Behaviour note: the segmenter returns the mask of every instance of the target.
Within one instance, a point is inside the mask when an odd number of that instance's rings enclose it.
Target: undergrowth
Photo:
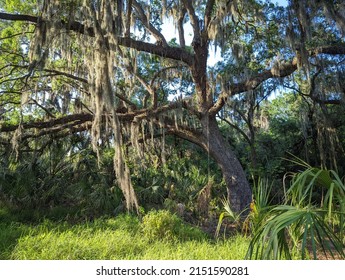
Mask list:
[[[226,240],[215,241],[199,229],[186,224],[177,216],[166,211],[150,211],[141,220],[137,217],[127,214],[123,214],[113,218],[100,218],[93,221],[74,224],[63,222],[56,222],[47,219],[35,224],[25,224],[21,222],[11,222],[0,220],[0,259],[67,260],[78,260],[82,259],[89,260],[105,259],[132,260],[154,259],[159,260],[166,259],[173,260],[196,259],[244,259],[249,242],[247,238],[239,235]]]

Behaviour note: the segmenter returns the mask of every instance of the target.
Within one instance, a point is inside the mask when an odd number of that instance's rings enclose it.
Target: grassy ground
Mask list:
[[[76,224],[72,224],[65,222],[54,222],[47,219],[37,223],[13,222],[4,210],[0,210],[0,259],[38,259],[42,260],[63,259],[88,259],[92,260],[101,259],[135,260],[152,259],[160,260],[167,259],[185,260],[202,259],[244,259],[250,241],[245,237],[238,235],[228,239],[215,241],[199,230],[183,223],[179,218],[165,211],[148,213],[141,221],[136,217],[128,215],[121,215],[114,218],[101,218],[91,222],[84,222]]]

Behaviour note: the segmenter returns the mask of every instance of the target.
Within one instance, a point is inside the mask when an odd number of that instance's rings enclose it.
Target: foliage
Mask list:
[[[129,215],[121,215],[114,218],[107,218],[97,219],[92,222],[76,224],[58,223],[46,220],[34,225],[28,225],[21,223],[14,223],[0,222],[0,240],[1,248],[0,259],[34,259],[45,260],[68,259],[76,260],[80,259],[99,260],[105,259],[130,260],[167,259],[185,260],[228,259],[243,259],[248,243],[248,239],[240,236],[235,236],[225,241],[214,242],[204,237],[200,234],[186,229],[186,224],[180,223],[184,229],[180,233],[190,237],[183,240],[154,239],[150,240],[142,237],[142,224],[137,217]]]
[[[287,197],[292,201],[290,202],[297,205],[310,204],[315,204],[329,210],[328,211],[330,215],[335,210],[342,210],[340,209],[332,209],[333,206],[343,207],[345,195],[345,186],[343,181],[334,170],[329,170],[313,167],[303,161],[297,159],[295,162],[306,169],[302,172],[299,172],[291,174],[292,178],[292,183],[291,187],[287,192]],[[323,195],[321,191],[326,191]]]
[[[267,179],[263,179],[259,178],[257,181],[254,181],[253,192],[253,199],[248,209],[244,210],[249,212],[243,220],[243,215],[239,214],[235,214],[231,209],[231,207],[226,199],[221,199],[223,206],[224,211],[220,213],[217,228],[215,233],[215,237],[217,238],[221,229],[221,226],[225,218],[234,225],[235,229],[240,229],[243,234],[249,234],[256,231],[257,227],[261,225],[266,217],[268,212],[272,206],[272,186]]]
[[[111,213],[121,205],[122,194],[116,189],[112,172],[110,171],[112,159],[108,157],[106,149],[102,156],[103,164],[98,167],[96,155],[90,150],[76,147],[81,143],[66,142],[63,144],[53,140],[41,154],[37,153],[33,157],[29,155],[22,155],[20,161],[16,161],[12,156],[3,157],[0,172],[1,200],[14,210],[18,209],[22,211],[32,209],[46,211],[46,213],[59,209],[67,208],[74,209],[78,208],[79,216],[82,217]]]
[[[295,159],[294,162],[306,168],[303,172],[294,173],[291,182],[291,187],[287,190],[285,205],[271,206],[261,219],[259,225],[254,231],[247,255],[248,258],[271,259],[291,258],[292,252],[297,251],[300,259],[305,259],[310,257],[316,259],[321,255],[330,256],[334,258],[336,254],[342,258],[345,258],[343,237],[344,227],[344,185],[336,172],[317,168],[313,168],[300,159]],[[321,195],[322,188],[326,190],[326,194]]]
[[[249,214],[243,224],[243,229],[245,233],[251,233],[256,231],[260,225],[264,222],[267,217],[267,214],[272,206],[273,197],[272,191],[273,185],[266,179],[262,179],[260,178],[256,181],[254,181],[253,190],[253,199],[250,205],[250,210]]]
[[[345,212],[345,190],[344,177],[342,180],[334,170],[328,170],[312,167],[305,162],[296,160],[296,161],[306,169],[302,172],[293,174],[292,184],[290,188],[287,192],[287,196],[291,204],[303,206],[308,205],[314,205],[322,209],[324,218],[329,225],[334,225],[334,231],[337,231],[340,237],[344,236],[345,224],[344,226]]]
[[[224,219],[228,219],[228,220],[236,225],[237,227],[241,220],[241,214],[237,214],[232,211],[229,203],[226,199],[222,198],[221,201],[223,205],[223,212],[220,213],[216,230],[215,235],[216,239],[217,237],[218,239],[222,224],[224,221]]]
[[[339,238],[324,220],[322,211],[309,207],[301,208],[287,205],[275,206],[271,211],[269,211],[267,220],[262,225],[255,233],[248,250],[247,257],[258,259],[274,259],[291,258],[291,251],[298,250],[300,259],[306,259],[312,252],[312,258],[317,259],[319,253],[318,248],[321,247],[322,254],[329,255],[333,257],[335,252],[343,258],[345,257],[344,251],[344,246],[342,242]]]
[[[148,211],[152,208],[161,208],[162,206],[174,211],[176,205],[182,203],[185,207],[187,211],[198,214],[197,203],[198,193],[210,182],[212,182],[211,196],[215,199],[219,196],[225,194],[224,182],[222,182],[221,174],[214,161],[208,159],[199,149],[194,147],[185,141],[181,142],[176,146],[174,150],[166,151],[166,160],[164,164],[159,160],[159,156],[150,158],[142,159],[144,165],[135,166],[135,164],[131,167],[132,171],[133,184],[137,194],[141,205]]]
[[[183,222],[176,214],[173,214],[166,210],[159,210],[161,211],[152,210],[143,217],[141,229],[144,235],[149,241],[160,240],[172,241],[195,240],[200,240],[205,239],[206,236],[203,232],[185,224]]]

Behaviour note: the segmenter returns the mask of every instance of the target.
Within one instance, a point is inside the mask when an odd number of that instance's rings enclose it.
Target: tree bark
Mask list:
[[[206,142],[204,146],[206,150],[219,166],[222,172],[224,181],[226,182],[228,199],[231,208],[235,213],[244,215],[245,217],[248,212],[249,206],[252,200],[252,192],[242,166],[231,148],[229,144],[221,133],[216,119],[214,116],[210,116],[202,121],[203,129],[203,135]]]
[[[206,115],[201,118],[202,131],[192,131],[186,128],[184,130],[182,127],[176,128],[173,124],[168,128],[168,132],[197,145],[204,149],[206,153],[208,153],[217,164],[222,172],[223,178],[227,186],[227,197],[231,208],[235,213],[240,214],[244,217],[248,214],[249,206],[252,200],[252,192],[242,166],[231,148],[229,144],[221,133],[215,115]]]

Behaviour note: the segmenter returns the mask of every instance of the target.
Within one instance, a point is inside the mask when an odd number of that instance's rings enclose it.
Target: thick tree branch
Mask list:
[[[244,92],[256,89],[261,83],[271,78],[280,77],[280,78],[285,77],[291,74],[297,70],[297,59],[295,58],[291,63],[287,63],[280,65],[279,69],[272,68],[256,75],[250,78],[243,82],[235,84],[227,84],[224,91],[220,95],[217,101],[210,110],[210,114],[217,114],[226,103],[228,97]]]
[[[160,56],[164,58],[168,58],[181,61],[187,64],[187,65],[191,65],[193,64],[194,56],[190,53],[183,49],[179,47],[177,47],[165,46],[165,47],[153,44],[135,40],[130,38],[118,38],[118,41],[120,45],[126,47],[153,54]]]
[[[296,71],[298,67],[298,58],[296,57],[289,63],[285,63],[277,65],[270,69],[262,72],[242,82],[234,84],[229,83],[225,86],[225,90],[220,94],[216,103],[212,106],[210,110],[210,114],[217,114],[225,104],[228,97],[248,91],[256,89],[261,83],[271,78],[281,78],[286,77],[290,75]],[[334,46],[321,46],[313,50],[309,51],[309,56],[315,56],[319,54],[338,55],[345,55],[345,44],[338,44]]]
[[[181,61],[189,65],[193,65],[194,55],[179,47],[163,46],[154,44],[141,41],[138,41],[128,37],[118,37],[118,44],[121,46],[135,49],[141,51],[157,55],[164,58],[168,58]],[[76,21],[68,22],[61,20],[59,24],[61,29],[72,31],[92,37],[96,35],[93,27],[87,27],[81,23]],[[30,22],[35,24],[45,22],[43,18],[35,16],[27,15],[10,14],[6,13],[0,13],[0,20],[21,21]]]
[[[207,32],[209,25],[211,21],[212,14],[215,3],[215,0],[208,0],[206,6],[205,14],[204,19],[204,28],[203,32]]]
[[[167,130],[166,134],[172,134],[177,136],[178,137],[188,141],[204,148],[207,146],[207,141],[202,134],[202,133],[196,130],[192,130],[191,128],[183,126],[177,126],[171,121],[165,120],[165,126]]]
[[[0,19],[12,21],[25,21],[35,23],[37,23],[41,22],[41,18],[39,17],[29,15],[15,14],[11,14],[0,12]]]
[[[56,133],[65,129],[74,127],[79,126],[83,124],[90,123],[90,125],[93,120],[94,116],[90,113],[82,113],[78,114],[75,114],[53,119],[47,121],[41,120],[37,120],[32,122],[24,123],[20,124],[24,130],[34,129],[38,129],[42,131],[35,135],[44,135],[49,134]],[[15,131],[19,126],[18,124],[12,125],[14,124],[4,124],[0,126],[0,133],[6,133]],[[135,115],[132,113],[118,114],[118,115],[120,120],[126,121],[132,121]]]
[[[290,75],[295,71],[297,70],[297,63],[298,63],[296,58],[294,58],[291,63],[285,63],[278,66],[276,66],[270,69],[258,74],[254,77],[250,78],[243,82],[235,84],[229,84],[226,86],[226,90],[231,94],[229,95],[235,95],[244,92],[256,89],[262,82],[267,80],[271,78],[282,78]]]
[[[184,9],[183,7],[179,13],[179,18],[177,22],[177,26],[179,37],[179,41],[181,48],[185,48],[186,44],[185,44],[184,27],[183,27],[185,15],[187,11],[186,11],[185,7]]]
[[[129,0],[128,2],[126,15],[125,32],[125,37],[130,37],[130,29],[132,17],[132,6],[133,0]]]
[[[22,125],[23,129],[30,129],[34,128],[39,129],[44,129],[63,125],[68,123],[72,123],[77,121],[86,122],[90,121],[91,122],[93,118],[93,114],[87,114],[84,113],[80,114],[76,114],[63,117],[59,118],[55,118],[51,120],[47,121],[38,121],[27,123],[23,123]],[[16,130],[18,127],[18,125],[9,125],[3,124],[0,128],[0,132],[10,132]]]
[[[88,128],[91,128],[91,123],[86,123],[82,120],[76,120],[76,121],[69,123],[63,124],[59,126],[54,127],[50,127],[43,129],[42,129],[37,133],[29,134],[31,133],[24,135],[21,139],[21,141],[31,138],[37,138],[41,137],[45,135],[50,135],[54,134],[56,135],[67,129],[71,132],[84,131]]]
[[[345,44],[336,44],[338,45],[322,46],[318,47],[314,50],[310,51],[310,56],[314,56],[320,54],[338,55],[344,55],[345,53]]]
[[[52,119],[47,121],[39,120],[27,123],[22,123],[21,125],[24,130],[31,129],[46,129],[50,128],[59,131],[59,127],[61,128],[67,124],[76,123],[80,124],[93,121],[93,114],[89,113],[80,113]],[[153,109],[145,109],[139,110],[132,112],[127,112],[123,113],[121,112],[117,112],[117,115],[120,121],[127,122],[131,122],[135,117],[137,120],[142,119],[146,119],[155,117],[162,113],[182,107],[187,108],[188,106],[188,100],[178,100],[167,105],[163,106]],[[4,124],[0,126],[0,133],[5,132],[3,133],[15,131],[18,127],[18,124]]]
[[[200,37],[201,35],[199,23],[199,20],[194,9],[193,4],[191,0],[182,0],[183,3],[187,11],[190,18],[193,31],[194,34],[193,41],[194,42],[200,43],[201,39]]]

